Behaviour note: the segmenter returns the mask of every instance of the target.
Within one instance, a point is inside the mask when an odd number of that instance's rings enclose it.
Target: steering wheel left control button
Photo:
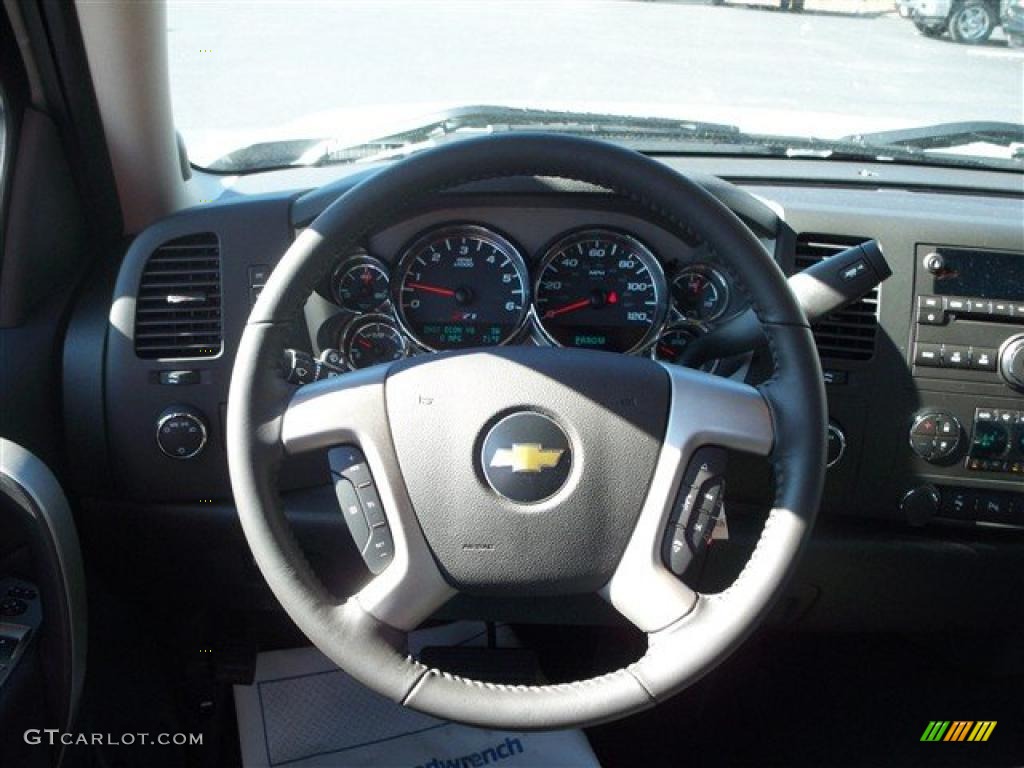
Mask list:
[[[340,446],[329,450],[328,455],[328,462],[333,473],[347,479],[358,488],[372,483],[372,477],[364,455],[360,449],[354,446]]]
[[[692,562],[694,554],[687,540],[685,528],[677,525],[668,525],[663,546],[663,559],[666,565],[672,573],[678,576],[682,576]]]
[[[379,494],[363,453],[357,446],[346,445],[333,448],[328,451],[328,462],[334,478],[337,497],[355,544],[370,571],[375,575],[380,573],[392,562],[394,555],[394,544]]]
[[[364,559],[371,572],[376,575],[384,571],[391,562],[394,555],[394,547],[392,537],[388,527],[385,523],[372,528],[369,541],[363,552]]]
[[[368,525],[372,528],[381,525],[386,525],[387,522],[383,512],[382,503],[376,488],[374,484],[370,484],[356,488],[356,492]]]
[[[335,477],[335,489],[339,505],[343,513],[344,518],[357,549],[362,553],[365,549],[370,538],[370,527],[367,521],[355,489],[352,483],[348,479]]]

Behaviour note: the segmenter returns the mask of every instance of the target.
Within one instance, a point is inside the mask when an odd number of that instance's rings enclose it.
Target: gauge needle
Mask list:
[[[373,344],[364,338],[357,339],[358,344],[365,349],[373,349]]]
[[[419,283],[411,282],[407,284],[409,288],[416,290],[421,290],[427,292],[450,297],[455,296],[455,290]]]
[[[658,349],[661,354],[667,357],[675,357],[675,350],[672,349],[663,344],[659,344]]]
[[[550,318],[567,313],[582,309],[591,305],[590,299],[583,299],[556,309],[548,310],[544,315],[545,318]]]

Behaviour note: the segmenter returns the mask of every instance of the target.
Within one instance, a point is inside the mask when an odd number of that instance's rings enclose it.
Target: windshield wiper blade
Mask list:
[[[970,121],[968,122],[952,122],[899,130],[875,132],[844,137],[841,141],[873,147],[894,147],[923,150],[951,148],[976,143],[985,143],[1007,147],[1024,142],[1024,125],[1010,122],[982,121]]]
[[[627,115],[476,105],[454,108],[425,119],[415,127],[358,144],[334,147],[325,144],[325,152],[314,164],[319,165],[388,159],[409,153],[425,147],[476,134],[516,131],[538,131],[584,135],[630,142],[653,140],[687,141],[692,140],[736,140],[743,134],[738,127],[726,124],[666,118],[637,117]]]

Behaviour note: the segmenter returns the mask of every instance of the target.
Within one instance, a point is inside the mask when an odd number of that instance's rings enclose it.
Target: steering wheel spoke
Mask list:
[[[697,604],[699,595],[673,574],[663,561],[663,543],[676,525],[686,528],[689,518],[673,519],[673,508],[677,506],[677,498],[687,492],[679,486],[697,449],[710,445],[766,456],[773,448],[775,434],[768,405],[757,389],[742,383],[666,363],[671,380],[670,410],[665,438],[648,494],[633,533],[617,569],[601,593],[614,607],[637,627],[648,633],[658,632],[689,614]]]
[[[411,631],[456,593],[443,578],[432,556],[416,518],[399,466],[388,425],[383,389],[389,366],[381,365],[306,385],[295,392],[282,417],[281,441],[286,452],[295,454],[344,445],[356,446],[366,458],[366,476],[376,489],[381,510],[375,516],[357,509],[356,514],[366,513],[366,530],[370,532],[364,548],[372,558],[374,542],[390,540],[393,550],[390,561],[354,598],[362,609],[378,620],[396,629]]]

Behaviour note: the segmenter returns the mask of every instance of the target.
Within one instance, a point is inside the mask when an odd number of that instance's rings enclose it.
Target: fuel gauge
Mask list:
[[[651,356],[655,359],[674,364],[679,364],[686,347],[698,337],[707,333],[707,329],[699,323],[691,322],[669,327],[664,330],[651,350]],[[699,366],[700,370],[711,373],[715,372],[719,365],[719,360],[713,359],[706,362]]]

